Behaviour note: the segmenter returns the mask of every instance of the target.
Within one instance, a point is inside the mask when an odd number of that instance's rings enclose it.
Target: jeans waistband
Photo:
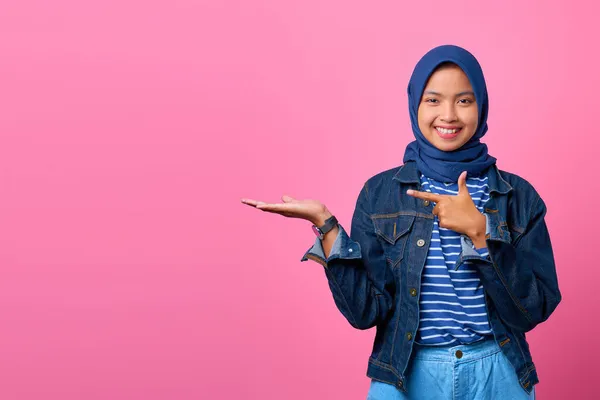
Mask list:
[[[413,356],[415,359],[436,361],[441,362],[445,362],[462,363],[476,360],[493,355],[501,351],[493,336],[488,336],[483,339],[470,344],[451,344],[443,346],[425,346],[415,343],[413,347]]]

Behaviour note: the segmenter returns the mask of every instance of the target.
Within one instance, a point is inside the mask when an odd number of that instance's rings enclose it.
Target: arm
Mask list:
[[[513,244],[506,239],[507,233],[503,232],[507,225],[498,214],[487,214],[489,236],[486,241],[490,257],[477,259],[473,258],[475,266],[486,291],[495,305],[500,317],[508,326],[523,332],[529,331],[549,317],[562,299],[559,291],[551,242],[545,221],[546,206],[540,197],[533,206],[528,225],[520,238]]]
[[[329,255],[325,255],[324,244],[317,238],[313,247],[307,251],[301,261],[311,259],[323,265],[336,306],[354,328],[361,329],[368,329],[384,321],[392,307],[393,297],[389,290],[395,283],[392,273],[388,265],[381,244],[378,239],[368,209],[368,188],[366,183],[358,197],[352,220],[350,237],[340,224],[334,240],[332,235],[328,240],[333,241]]]

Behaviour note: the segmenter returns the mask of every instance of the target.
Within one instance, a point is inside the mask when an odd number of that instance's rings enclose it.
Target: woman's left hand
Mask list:
[[[456,232],[467,235],[478,249],[486,247],[485,237],[486,227],[486,221],[485,217],[476,207],[468,191],[466,180],[467,172],[465,171],[459,176],[458,183],[458,195],[443,195],[413,190],[408,190],[407,194],[417,198],[430,201],[436,203],[432,213],[438,216],[439,226],[443,228],[450,229]]]

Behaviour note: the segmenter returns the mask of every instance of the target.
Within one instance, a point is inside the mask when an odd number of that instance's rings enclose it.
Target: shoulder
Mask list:
[[[400,165],[385,170],[377,173],[373,175],[368,179],[366,183],[374,185],[380,183],[387,182],[391,181],[394,176],[399,173],[399,172],[405,165]]]
[[[512,201],[522,205],[521,209],[530,209],[532,214],[537,209],[541,211],[546,208],[545,204],[540,194],[533,184],[525,178],[514,173],[498,169],[498,171],[502,179],[510,185],[512,189],[510,196]]]
[[[512,187],[514,191],[523,192],[528,192],[539,196],[539,192],[535,189],[534,185],[525,178],[512,172],[507,171],[498,169],[498,171],[503,180],[504,180]]]
[[[376,173],[370,177],[364,182],[363,189],[370,197],[373,193],[377,194],[387,190],[388,192],[394,181],[393,178],[401,171],[404,165],[400,165]]]

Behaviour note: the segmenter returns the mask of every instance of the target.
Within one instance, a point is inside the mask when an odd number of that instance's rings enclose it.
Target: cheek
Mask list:
[[[435,119],[435,115],[429,110],[425,107],[419,107],[418,112],[418,124],[422,131],[431,125]]]
[[[478,122],[478,116],[477,109],[475,108],[473,109],[469,109],[464,112],[461,119],[462,119],[463,123],[469,126],[474,131],[476,130]]]

